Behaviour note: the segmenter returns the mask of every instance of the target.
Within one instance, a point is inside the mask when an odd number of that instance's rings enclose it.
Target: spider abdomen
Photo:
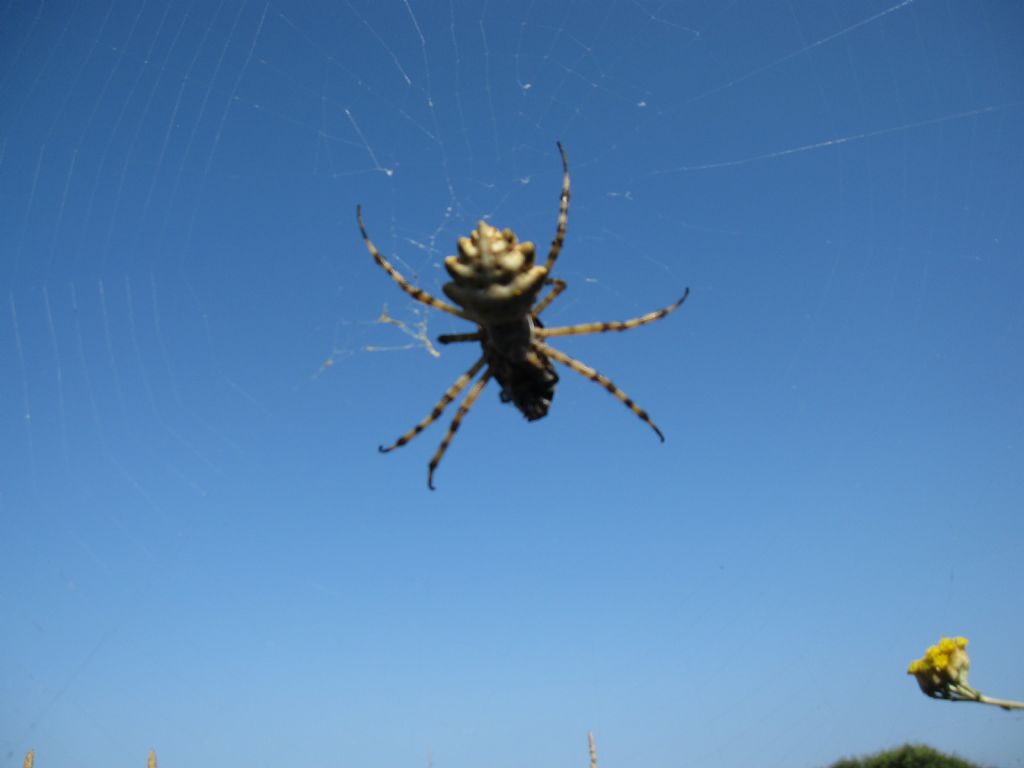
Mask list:
[[[505,324],[522,318],[527,314],[544,284],[548,274],[547,268],[535,264],[535,248],[532,242],[519,242],[511,229],[500,230],[481,220],[469,236],[458,240],[458,255],[445,258],[445,266],[452,280],[443,286],[443,292],[475,321],[482,325]]]

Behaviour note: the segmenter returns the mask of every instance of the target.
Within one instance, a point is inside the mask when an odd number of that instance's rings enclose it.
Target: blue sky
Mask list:
[[[601,766],[812,766],[914,740],[998,766],[1021,765],[1019,714],[926,700],[904,668],[943,633],[970,637],[974,685],[990,695],[1024,698],[1022,593],[1024,474],[1024,222],[1024,11],[1009,2],[370,2],[100,2],[8,3],[0,13],[0,535],[0,765],[15,765],[34,747],[38,766],[136,764],[154,747],[163,765],[557,766],[586,764],[586,731],[596,734]],[[427,291],[441,292],[444,258],[481,217],[545,248],[554,230],[561,173],[555,140],[569,152],[573,190],[568,237],[556,271],[570,286],[546,314],[548,325],[628,318],[671,303],[689,285],[691,299],[669,319],[628,333],[561,339],[557,346],[609,375],[657,420],[666,444],[599,387],[565,370],[548,418],[529,424],[490,387],[476,404],[427,491],[425,470],[448,419],[386,457],[376,451],[417,422],[477,356],[466,344],[432,355],[421,337],[467,330],[458,320],[413,304],[368,257],[354,222],[357,202],[380,250]]]

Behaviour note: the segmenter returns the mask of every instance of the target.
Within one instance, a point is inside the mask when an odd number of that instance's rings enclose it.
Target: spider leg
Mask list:
[[[492,376],[489,369],[471,388],[457,411],[445,436],[430,462],[428,472],[428,486],[431,490],[435,489],[433,483],[433,475],[459,427],[464,416],[469,411]]]
[[[546,262],[546,267],[549,274],[560,252],[565,238],[570,197],[570,178],[567,158],[561,142],[556,142],[561,157],[563,168],[563,183],[560,201],[560,207],[555,238],[552,243]]]
[[[472,367],[456,380],[453,384],[444,394],[427,417],[426,417],[412,429],[405,433],[393,444],[389,446],[379,446],[379,452],[384,453],[389,452],[406,444],[424,430],[438,418],[452,401],[456,398],[469,382],[479,371],[484,364],[485,358],[481,357]]]
[[[548,279],[546,282],[552,286],[551,291],[531,309],[531,313],[534,318],[538,317],[567,287],[567,283],[563,280],[559,279]]]
[[[591,381],[597,382],[629,408],[632,412],[654,430],[661,440],[665,441],[664,435],[649,417],[646,411],[641,408],[609,379],[592,368],[581,362],[541,342],[535,342],[532,348],[563,364]]]
[[[472,332],[474,333],[449,334],[439,335],[437,341],[441,344],[445,344],[475,341],[480,341],[482,337],[481,332]]]
[[[630,320],[610,322],[598,322],[553,328],[540,328],[535,330],[536,336],[540,338],[547,338],[560,336],[579,335],[617,331],[623,331],[638,327],[661,319],[673,312],[685,302],[689,294],[688,287],[682,297],[674,303],[664,308]]]
[[[464,319],[467,318],[462,311],[419,288],[412,285],[380,254],[370,239],[364,224],[360,205],[357,205],[356,213],[359,227],[366,246],[368,250],[376,262],[399,286],[405,292],[415,300]]]

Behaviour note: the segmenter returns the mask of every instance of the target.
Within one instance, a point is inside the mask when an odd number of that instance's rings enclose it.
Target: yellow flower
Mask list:
[[[907,670],[908,674],[914,675],[922,690],[927,695],[939,698],[976,699],[977,693],[969,687],[967,675],[970,665],[970,661],[965,649],[969,641],[963,637],[948,638],[943,636],[938,643],[927,648],[923,658],[912,661]]]
[[[1006,710],[1017,709],[1024,709],[1024,702],[997,699],[983,695],[968,684],[968,673],[970,666],[970,659],[965,650],[969,642],[965,637],[943,638],[937,644],[927,648],[923,657],[908,664],[907,673],[914,676],[923,693],[931,697],[955,701],[971,701],[998,706]]]

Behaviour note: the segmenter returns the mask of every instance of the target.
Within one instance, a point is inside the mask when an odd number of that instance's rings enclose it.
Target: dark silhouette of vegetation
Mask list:
[[[954,756],[944,754],[927,746],[907,744],[893,749],[884,751],[861,758],[845,758],[832,764],[829,768],[982,768],[978,765]]]

